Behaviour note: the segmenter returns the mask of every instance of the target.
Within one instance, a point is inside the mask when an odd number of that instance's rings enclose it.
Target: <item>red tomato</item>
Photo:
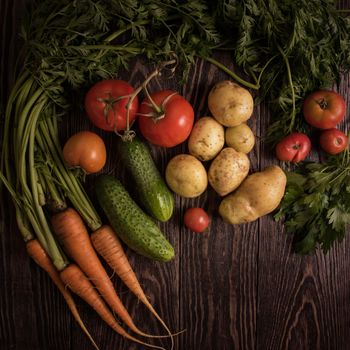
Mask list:
[[[194,112],[192,107],[186,99],[173,91],[166,90],[164,91],[159,91],[151,94],[151,98],[158,107],[158,110],[151,104],[149,99],[147,98],[143,101],[140,107],[138,120],[141,133],[148,141],[156,145],[167,147],[173,147],[185,141],[189,136],[193,126],[194,118]]]
[[[303,113],[306,121],[311,125],[317,128],[322,129],[328,129],[333,128],[344,118],[346,110],[346,105],[343,97],[334,91],[321,90],[313,93],[306,98],[303,105]]]
[[[276,149],[276,155],[279,160],[283,161],[287,161],[295,163],[299,162],[305,159],[309,153],[311,148],[311,144],[310,140],[306,134],[300,133],[295,132],[289,135],[284,138],[277,144]]]
[[[210,221],[208,214],[201,208],[197,207],[193,207],[195,208],[190,208],[185,212],[184,219],[184,223],[187,228],[195,232],[200,233],[204,231],[208,228]]]
[[[129,97],[134,91],[133,87],[126,82],[121,80],[103,80],[92,86],[85,96],[85,109],[88,116],[92,123],[97,127],[107,131],[116,131],[125,130],[127,125],[126,121],[127,115],[126,107],[129,100]],[[138,107],[138,99],[136,96],[130,106],[129,115],[129,125],[135,120]]]
[[[74,167],[80,167],[88,173],[95,173],[99,171],[104,167],[106,160],[106,150],[104,142],[101,137],[96,134],[92,132],[86,131],[82,131],[75,134],[69,138],[64,146],[63,151],[63,155],[64,159],[69,166]]]
[[[339,153],[345,150],[348,145],[348,137],[340,130],[333,128],[332,129],[326,130],[321,133],[320,138],[320,145],[323,150],[328,153],[334,155]]]

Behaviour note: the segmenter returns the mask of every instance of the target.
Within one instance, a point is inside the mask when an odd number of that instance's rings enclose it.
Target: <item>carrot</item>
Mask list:
[[[109,326],[116,332],[126,338],[133,341],[138,343],[152,348],[166,350],[162,347],[158,346],[144,342],[128,334],[118,323],[107,306],[85,274],[83,272],[76,264],[71,264],[60,272],[60,276],[65,285],[69,287],[73,292],[79,296],[92,307]]]
[[[66,289],[64,284],[61,279],[59,274],[49,257],[37,239],[33,239],[26,242],[26,249],[29,255],[42,269],[46,271],[52,280],[56,285],[63,296],[68,306],[71,311],[73,316],[81,328],[85,333],[96,349],[99,350],[99,348],[88,331],[83,322],[76,307],[74,300],[70,292]]]
[[[54,215],[51,220],[52,226],[54,231],[57,235],[67,253],[79,266],[82,270],[93,282],[107,303],[127,326],[133,331],[141,336],[154,337],[161,337],[147,334],[138,329],[116,293],[112,283],[100,261],[93,247],[85,225],[77,211],[72,208],[69,208],[59,213]]]
[[[120,241],[112,228],[108,225],[104,225],[91,235],[91,240],[96,250],[136,297],[140,300],[159,321],[168,333],[171,338],[172,345],[171,350],[173,347],[173,336],[169,329],[165,323],[155,310],[147,298],[130,264]]]

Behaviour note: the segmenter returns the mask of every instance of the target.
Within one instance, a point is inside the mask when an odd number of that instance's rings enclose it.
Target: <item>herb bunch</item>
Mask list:
[[[287,186],[284,199],[275,217],[278,221],[284,218],[285,226],[287,231],[294,234],[295,251],[301,254],[308,254],[313,253],[319,244],[323,251],[327,252],[336,240],[340,241],[344,238],[347,226],[350,222],[350,160],[349,149],[342,156],[338,157],[331,157],[326,164],[310,163],[305,163],[295,172],[291,172],[287,174]]]
[[[78,1],[64,0],[43,0],[34,5],[31,13],[22,29],[22,36],[25,41],[25,68],[30,71],[40,85],[60,90],[57,95],[62,95],[62,87],[81,88],[97,80],[117,75],[120,69],[128,69],[130,60],[140,54],[157,63],[167,59],[175,53],[183,67],[185,77],[195,57],[210,55],[212,47],[216,46],[220,40],[219,34],[203,0],[197,0],[180,3],[172,0],[160,1],[116,0],[104,1],[82,0]]]

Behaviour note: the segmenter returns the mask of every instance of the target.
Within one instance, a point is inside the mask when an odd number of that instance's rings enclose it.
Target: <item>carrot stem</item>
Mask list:
[[[35,167],[34,158],[34,147],[35,133],[36,131],[38,118],[41,111],[46,102],[46,99],[43,99],[43,101],[35,106],[32,113],[29,117],[30,123],[28,122],[30,130],[29,133],[29,144],[28,148],[29,168],[29,175],[32,197],[33,202],[35,210],[41,226],[43,230],[46,234],[46,239],[48,247],[48,252],[54,264],[58,270],[62,270],[68,263],[64,257],[50,231],[51,230],[49,226],[44,213],[42,207],[39,202],[38,184],[38,179],[37,172]]]

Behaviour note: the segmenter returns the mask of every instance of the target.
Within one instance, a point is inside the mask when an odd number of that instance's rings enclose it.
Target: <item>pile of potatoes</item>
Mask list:
[[[261,172],[254,173],[248,176],[250,164],[247,154],[254,148],[255,138],[253,132],[245,122],[252,116],[254,104],[253,99],[249,91],[230,81],[221,81],[214,86],[208,95],[208,107],[213,117],[207,116],[201,118],[195,123],[188,141],[188,149],[190,154],[180,154],[171,159],[166,168],[166,180],[168,185],[175,193],[187,198],[193,198],[202,194],[206,189],[209,183],[217,194],[224,197],[219,207],[219,213],[224,220],[232,224],[246,223],[254,220],[273,211],[279,204],[285,192],[286,177],[282,169],[277,166],[270,167]],[[210,161],[208,173],[202,163]]]

